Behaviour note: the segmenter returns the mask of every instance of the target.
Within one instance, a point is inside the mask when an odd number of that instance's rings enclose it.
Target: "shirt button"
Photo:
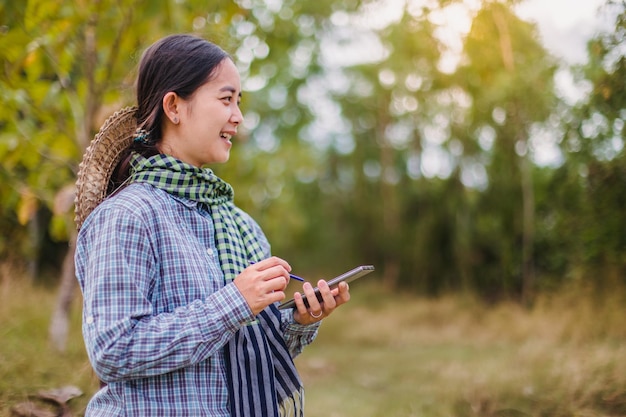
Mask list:
[[[92,316],[88,316],[86,319],[86,323],[89,324],[93,324],[94,320],[94,317]]]
[[[212,257],[213,255],[213,250],[212,248],[208,248],[206,252],[207,252],[208,255]]]

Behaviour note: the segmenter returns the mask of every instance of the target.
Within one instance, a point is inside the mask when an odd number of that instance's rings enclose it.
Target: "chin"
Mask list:
[[[223,157],[216,158],[211,162],[209,163],[216,164],[222,164],[228,162],[230,158],[230,154],[226,154],[226,155],[221,156]]]

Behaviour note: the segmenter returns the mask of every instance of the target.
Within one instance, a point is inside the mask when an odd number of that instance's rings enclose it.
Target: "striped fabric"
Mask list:
[[[239,330],[226,346],[224,353],[227,362],[230,409],[233,417],[248,416],[254,417],[303,416],[304,394],[302,384],[288,349],[279,331],[281,318],[279,310],[272,304],[253,320]],[[210,169],[201,169],[184,163],[170,156],[158,155],[148,158],[135,154],[131,161],[131,181],[150,184],[169,193],[205,204],[215,225],[215,237],[219,260],[227,283],[231,282],[249,264],[263,259],[263,250],[249,226],[233,203],[233,190],[230,185],[219,178]]]

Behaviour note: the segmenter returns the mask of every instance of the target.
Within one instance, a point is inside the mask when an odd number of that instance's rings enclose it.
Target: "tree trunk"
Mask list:
[[[71,306],[73,300],[77,282],[75,276],[74,256],[77,232],[73,232],[69,243],[69,247],[63,262],[61,276],[61,280],[56,304],[49,327],[49,334],[50,340],[54,348],[63,353],[66,348],[67,337],[69,332],[69,317]]]
[[[391,175],[394,168],[394,151],[392,146],[387,139],[385,135],[385,129],[390,123],[389,117],[386,111],[379,111],[379,122],[378,134],[381,170],[380,175],[380,189],[381,201],[383,206],[382,215],[384,250],[384,263],[382,273],[383,284],[387,289],[392,290],[396,288],[398,284],[400,268],[398,257],[396,253],[399,227],[399,211],[396,187],[389,176]],[[388,103],[385,101],[385,106],[379,106],[380,110],[388,108]]]
[[[532,299],[534,288],[534,241],[535,203],[531,161],[529,153],[528,135],[524,127],[530,123],[521,114],[521,109],[515,104],[512,113],[514,123],[517,129],[516,142],[523,143],[525,155],[520,156],[520,167],[522,198],[522,278],[521,299],[524,304],[528,304]],[[510,74],[516,71],[511,38],[506,21],[499,8],[493,8],[493,16],[500,38],[500,48],[504,67]]]
[[[69,247],[63,262],[59,291],[56,305],[49,328],[49,337],[52,344],[59,351],[65,350],[69,327],[69,314],[74,295],[76,285],[74,259],[77,231],[73,227],[70,233]],[[85,44],[84,61],[88,89],[85,99],[85,109],[76,138],[79,147],[84,151],[90,143],[91,133],[101,97],[100,91],[96,84],[95,77],[95,71],[98,63],[97,46],[95,35],[98,22],[98,15],[94,13],[89,20],[84,35]],[[71,209],[68,207],[60,210],[66,212]]]
[[[533,297],[535,283],[534,262],[534,238],[535,232],[534,228],[535,218],[535,201],[531,162],[528,152],[521,160],[521,177],[523,201],[523,219],[522,264],[523,277],[522,286],[522,303],[527,304],[531,302]]]

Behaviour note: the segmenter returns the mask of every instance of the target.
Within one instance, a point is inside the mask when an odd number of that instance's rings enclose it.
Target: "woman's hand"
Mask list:
[[[303,300],[302,294],[298,292],[294,293],[294,298],[296,305],[296,309],[294,309],[294,320],[300,324],[305,325],[317,322],[330,315],[336,308],[350,300],[349,286],[346,282],[342,282],[335,288],[331,290],[326,281],[320,280],[318,283],[318,287],[322,296],[323,302],[319,302],[314,292],[312,285],[308,282],[303,284],[303,291],[309,304],[309,308],[306,307]]]
[[[275,302],[282,301],[285,297],[284,291],[290,279],[289,274],[291,267],[285,260],[277,257],[272,257],[265,260],[255,263],[244,270],[234,279],[234,283],[241,293],[247,302],[253,314],[256,315],[269,305]]]

